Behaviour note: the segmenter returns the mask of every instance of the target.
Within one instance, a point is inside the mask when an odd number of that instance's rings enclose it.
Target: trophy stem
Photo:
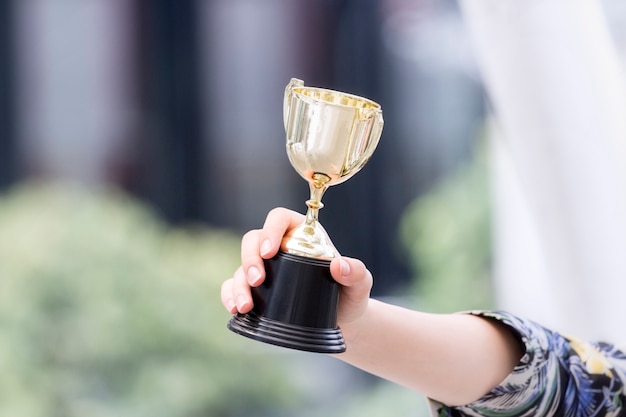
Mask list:
[[[321,173],[315,173],[312,177],[313,181],[310,181],[310,199],[306,201],[307,208],[308,207],[305,220],[305,225],[311,227],[315,227],[315,224],[318,222],[319,210],[325,206],[321,201],[323,195],[328,187],[325,185],[330,181],[330,177]]]
[[[313,196],[312,194],[311,199],[306,201],[307,209],[305,221],[306,226],[315,227],[315,224],[318,223],[319,214],[319,210],[324,207],[324,204],[320,201],[321,195],[325,190],[324,188],[318,196]]]
[[[314,173],[310,182],[310,199],[306,201],[307,209],[305,220],[298,226],[285,235],[281,244],[281,250],[287,253],[298,255],[310,258],[330,260],[337,256],[337,252],[318,220],[319,210],[324,206],[321,199],[328,186],[326,184],[330,181],[330,177],[324,174],[318,173]]]

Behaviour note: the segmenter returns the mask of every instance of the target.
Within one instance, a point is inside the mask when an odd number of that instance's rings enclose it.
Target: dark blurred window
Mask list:
[[[341,253],[363,259],[376,277],[374,294],[385,294],[412,277],[398,245],[399,222],[408,204],[469,156],[483,114],[481,88],[468,66],[466,38],[455,2],[384,0],[228,0],[133,0],[126,2],[97,1],[72,3],[38,0],[0,3],[0,185],[15,181],[19,174],[61,176],[93,183],[110,182],[121,186],[153,205],[170,222],[197,221],[242,232],[262,226],[267,211],[281,205],[304,213],[309,187],[290,166],[285,151],[282,106],[282,93],[291,76],[303,79],[307,85],[330,88],[368,97],[382,104],[386,124],[377,150],[369,163],[353,179],[327,191],[320,217]]]
[[[14,92],[13,87],[14,83],[14,56],[12,2],[11,0],[0,1],[0,121],[0,187],[7,186],[15,180],[17,174],[16,169],[14,123]]]

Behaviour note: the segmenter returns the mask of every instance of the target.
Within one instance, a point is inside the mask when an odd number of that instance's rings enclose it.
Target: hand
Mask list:
[[[340,256],[330,261],[331,276],[340,284],[338,321],[348,349],[336,357],[361,369],[411,388],[441,402],[452,405],[466,404],[479,398],[503,380],[514,368],[522,354],[520,343],[509,329],[493,321],[466,314],[432,314],[415,311],[370,299],[372,276],[360,260]],[[250,288],[260,285],[265,278],[263,260],[277,255],[283,235],[302,223],[304,216],[281,207],[269,213],[262,229],[250,231],[243,236],[241,250],[241,265],[232,277],[222,284],[221,301],[230,313],[248,313],[253,306]]]
[[[226,309],[231,313],[247,313],[252,309],[253,305],[250,288],[258,286],[264,281],[265,275],[263,259],[268,259],[277,254],[283,237],[288,232],[302,223],[304,216],[293,211],[282,208],[276,208],[269,213],[262,229],[249,231],[242,237],[241,252],[241,266],[235,271],[234,276],[223,283],[221,291],[221,300]],[[330,268],[332,277],[341,285],[338,312],[338,324],[341,328],[345,338],[348,343],[351,335],[357,333],[359,319],[363,317],[367,308],[370,293],[372,285],[372,276],[361,260],[340,256],[331,261]]]

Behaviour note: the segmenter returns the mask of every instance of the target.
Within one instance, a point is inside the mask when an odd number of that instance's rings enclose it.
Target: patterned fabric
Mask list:
[[[479,400],[462,407],[450,407],[431,401],[431,412],[434,417],[484,416],[491,417],[531,417],[556,416],[560,417],[619,416],[626,416],[626,354],[611,344],[585,342],[574,338],[570,338],[549,330],[531,321],[522,319],[503,312],[471,312],[474,314],[498,320],[508,326],[518,334],[526,349],[525,354],[512,373],[498,386]]]

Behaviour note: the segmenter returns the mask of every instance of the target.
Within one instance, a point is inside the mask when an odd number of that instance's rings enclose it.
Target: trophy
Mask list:
[[[286,149],[291,165],[310,185],[310,199],[306,201],[307,210],[304,222],[284,236],[278,254],[265,262],[266,278],[260,286],[251,289],[254,303],[253,310],[246,314],[235,314],[228,324],[228,328],[236,333],[258,341],[289,348],[320,353],[340,353],[347,349],[341,331],[337,325],[337,311],[339,296],[339,286],[330,274],[330,262],[338,253],[318,220],[319,211],[323,206],[321,199],[328,187],[346,181],[360,170],[372,155],[379,141],[383,125],[381,106],[368,99],[327,89],[306,87],[303,81],[293,78],[285,88],[283,112],[286,135]]]

